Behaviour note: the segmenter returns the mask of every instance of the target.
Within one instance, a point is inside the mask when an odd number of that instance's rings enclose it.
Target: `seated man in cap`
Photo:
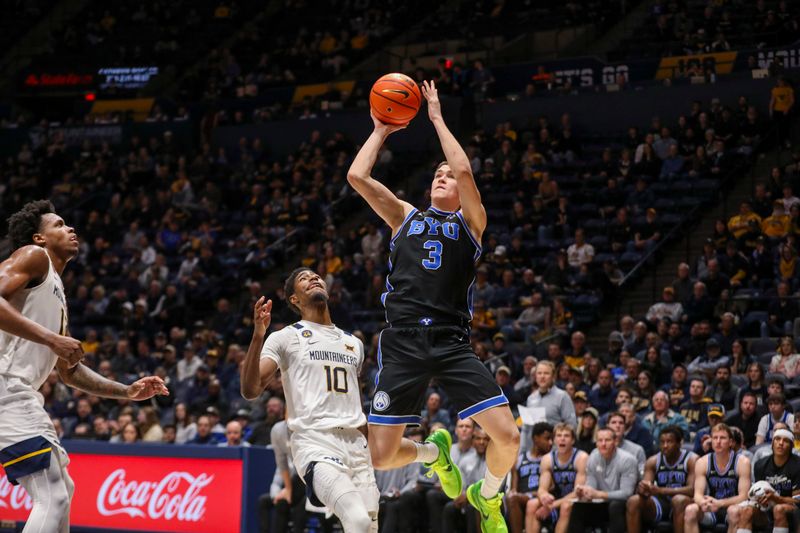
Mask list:
[[[711,435],[715,426],[723,421],[726,413],[725,407],[721,404],[717,403],[713,403],[708,405],[707,414],[708,426],[701,429],[696,433],[694,444],[694,452],[698,455],[702,456],[711,450]]]
[[[708,381],[714,378],[717,368],[725,366],[730,366],[730,357],[727,355],[722,355],[719,341],[712,337],[706,341],[706,348],[705,353],[697,357],[688,365],[687,369],[690,374],[702,373]]]
[[[654,325],[663,318],[668,318],[673,322],[679,321],[683,314],[683,305],[679,302],[675,301],[675,290],[670,286],[666,286],[662,292],[662,302],[656,303],[651,306],[646,314],[646,318],[649,323]]]

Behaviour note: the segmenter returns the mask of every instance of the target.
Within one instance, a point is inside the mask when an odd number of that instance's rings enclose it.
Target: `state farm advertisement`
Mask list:
[[[71,511],[71,525],[98,528],[179,532],[211,531],[218,532],[240,532],[242,497],[242,461],[234,459],[189,459],[170,457],[147,457],[80,454],[71,454],[68,470],[76,485]],[[25,521],[33,503],[22,487],[11,485],[0,467],[0,520]]]

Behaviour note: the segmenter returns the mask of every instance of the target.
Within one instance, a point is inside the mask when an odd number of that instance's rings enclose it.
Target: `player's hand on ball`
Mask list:
[[[271,299],[265,301],[265,297],[262,295],[254,305],[254,326],[257,334],[264,335],[271,322],[271,312],[273,304]]]
[[[435,83],[432,79],[429,83],[428,81],[423,81],[422,88],[422,93],[428,104],[428,113],[429,117],[432,121],[436,119],[441,119],[442,117],[441,107],[438,95],[438,91],[435,86]]]
[[[406,128],[409,124],[397,125],[389,124],[381,122],[380,120],[376,118],[372,111],[370,111],[370,115],[373,121],[375,131],[382,134],[382,135],[387,136],[395,132]]]
[[[49,346],[54,353],[60,358],[68,362],[70,369],[80,363],[84,356],[82,345],[78,340],[68,336],[60,335],[54,335],[50,341]]]
[[[157,395],[169,396],[169,391],[161,378],[156,376],[150,376],[141,379],[135,382],[128,387],[127,394],[128,398],[135,401],[139,401],[146,400]]]

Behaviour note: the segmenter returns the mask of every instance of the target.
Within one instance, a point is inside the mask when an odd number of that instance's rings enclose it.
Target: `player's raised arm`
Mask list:
[[[388,135],[405,127],[405,125],[401,126],[385,124],[381,122],[371,113],[374,125],[374,130],[358,152],[351,165],[347,175],[348,182],[367,202],[376,214],[382,218],[392,229],[393,234],[399,229],[407,214],[414,208],[409,204],[401,200],[383,184],[371,177],[371,172],[377,158],[378,153]]]
[[[487,215],[481,201],[481,197],[473,176],[469,160],[462,147],[445,124],[442,114],[437,90],[433,81],[423,81],[422,92],[428,104],[428,114],[435,128],[448,164],[456,180],[461,206],[461,210],[468,225],[479,243],[487,223]]]
[[[64,360],[72,367],[83,358],[83,351],[80,342],[76,339],[55,333],[22,315],[8,300],[18,291],[47,277],[49,262],[46,251],[38,246],[30,245],[19,248],[5,261],[0,266],[0,329],[18,337],[47,346],[60,358]]]
[[[277,362],[270,358],[261,358],[261,352],[264,344],[266,332],[271,320],[272,300],[266,300],[263,296],[254,304],[254,330],[249,347],[242,366],[240,379],[241,383],[241,393],[244,398],[251,401],[257,399],[276,372],[278,367]]]

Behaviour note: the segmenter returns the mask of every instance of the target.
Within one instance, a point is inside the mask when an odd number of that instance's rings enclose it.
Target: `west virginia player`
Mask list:
[[[55,366],[63,382],[87,393],[108,398],[144,400],[158,394],[169,394],[161,378],[150,376],[128,385],[108,380],[80,363],[83,355],[80,342],[69,336],[67,305],[61,276],[68,262],[78,255],[79,244],[75,231],[58,216],[49,200],[39,200],[27,204],[9,219],[9,234],[14,250],[11,256],[0,264],[0,407],[0,461],[11,484],[21,484],[33,501],[33,506],[23,531],[65,532],[69,530],[69,513],[74,485],[67,471],[68,456],[61,446],[53,424],[43,406],[44,400],[38,391]]]
[[[339,518],[346,533],[378,532],[379,491],[376,484],[365,434],[366,420],[361,405],[358,375],[364,359],[363,345],[358,338],[339,329],[332,323],[328,306],[327,286],[320,276],[308,268],[298,268],[287,278],[284,288],[287,304],[302,317],[300,321],[271,334],[264,339],[271,320],[272,301],[262,297],[254,304],[254,333],[241,372],[241,392],[246,399],[255,400],[280,368],[286,399],[287,424],[291,433],[290,442],[293,464],[306,483],[311,503],[318,506],[327,506]]]

